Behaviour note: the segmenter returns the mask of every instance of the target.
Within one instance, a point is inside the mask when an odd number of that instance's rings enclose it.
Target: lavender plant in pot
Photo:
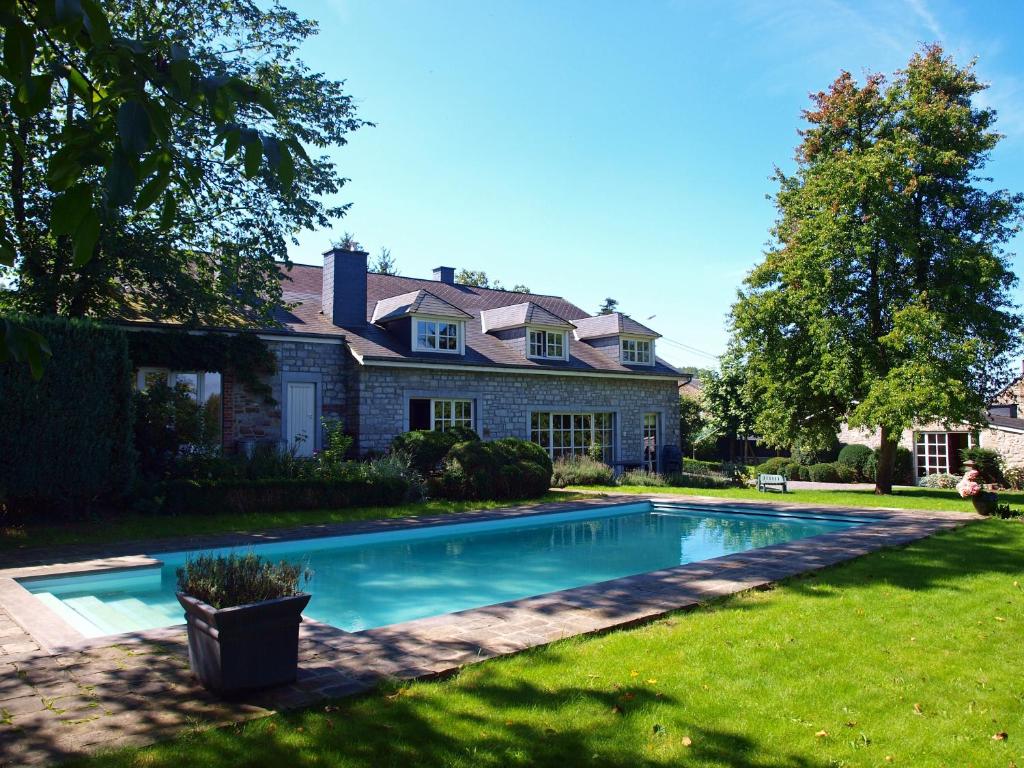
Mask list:
[[[251,553],[222,556],[201,555],[187,560],[177,571],[178,590],[177,597],[186,614],[191,669],[205,688],[226,696],[265,687],[293,682],[297,673],[298,632],[302,612],[312,596],[299,588],[309,577],[301,566],[283,562],[275,564]]]

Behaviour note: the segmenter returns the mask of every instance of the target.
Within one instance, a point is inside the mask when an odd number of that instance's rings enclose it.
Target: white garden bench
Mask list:
[[[787,479],[784,475],[778,474],[759,474],[757,481],[757,490],[760,492],[765,492],[772,488],[778,488],[783,493],[787,493]]]

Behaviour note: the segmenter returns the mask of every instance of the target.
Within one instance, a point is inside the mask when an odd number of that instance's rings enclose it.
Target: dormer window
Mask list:
[[[528,332],[528,357],[533,358],[563,360],[567,359],[566,331],[535,329],[531,328]]]
[[[414,318],[414,351],[437,352],[452,354],[461,354],[464,346],[463,337],[463,323],[460,321],[441,319]]]
[[[624,364],[641,365],[653,365],[654,360],[653,353],[653,341],[649,339],[622,337],[620,341],[621,361]]]

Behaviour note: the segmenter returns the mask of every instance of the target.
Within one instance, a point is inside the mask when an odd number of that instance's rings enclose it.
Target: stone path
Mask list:
[[[197,685],[189,673],[185,632],[179,627],[99,639],[52,650],[37,642],[0,606],[0,718],[0,767],[49,763],[98,749],[147,744],[189,730],[238,721],[367,690],[390,678],[409,679],[441,675],[471,663],[576,635],[632,625],[715,598],[762,586],[788,576],[831,565],[888,546],[904,544],[942,530],[964,525],[973,515],[862,510],[869,519],[863,526],[710,560],[530,598],[354,633],[307,620],[301,627],[299,673],[297,682],[234,702],[219,701]],[[846,516],[859,513],[845,508]]]

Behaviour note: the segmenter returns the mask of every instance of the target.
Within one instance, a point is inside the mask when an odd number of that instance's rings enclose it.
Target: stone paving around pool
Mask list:
[[[118,555],[160,552],[443,524],[457,521],[452,516],[307,527],[263,534],[240,534],[121,545],[101,551],[89,546],[55,552],[19,554],[19,566],[0,570],[0,766],[46,764],[96,750],[151,743],[186,731],[268,715],[275,711],[311,705],[371,689],[386,679],[410,679],[443,675],[468,664],[572,636],[628,626],[723,596],[763,586],[786,577],[826,567],[885,547],[897,546],[977,519],[968,514],[895,510],[835,508],[827,511],[876,519],[859,527],[667,569],[505,603],[353,633],[308,620],[301,626],[298,680],[293,684],[230,702],[219,701],[196,684],[189,671],[184,627],[177,627],[83,641],[40,606],[24,601],[27,594],[11,577],[78,572],[87,558],[95,569],[118,567]],[[774,511],[809,511],[808,506],[748,503],[691,497],[632,495],[458,515],[458,521],[492,519],[527,513],[538,514],[649,499],[707,506],[746,506]]]

